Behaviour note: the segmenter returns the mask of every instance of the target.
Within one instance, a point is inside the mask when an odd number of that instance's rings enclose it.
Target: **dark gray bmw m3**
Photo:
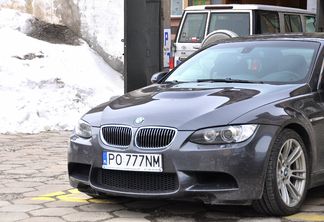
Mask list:
[[[136,90],[114,99],[91,110],[80,119],[71,138],[68,154],[68,171],[71,185],[92,196],[111,195],[147,198],[162,198],[200,200],[209,204],[252,204],[257,211],[270,215],[288,215],[297,212],[303,203],[308,189],[323,184],[324,180],[324,108],[323,53],[324,35],[319,34],[301,35],[265,36],[226,40],[200,50],[169,73],[158,73],[152,76],[152,85]]]

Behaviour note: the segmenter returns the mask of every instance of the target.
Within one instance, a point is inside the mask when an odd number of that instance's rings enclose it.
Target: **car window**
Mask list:
[[[212,13],[211,15],[208,33],[209,33],[216,30],[229,30],[234,32],[240,36],[248,36],[250,33],[250,14],[248,13]]]
[[[291,41],[250,41],[252,42],[229,43],[224,43],[205,49],[182,64],[166,79],[166,81],[193,82],[204,79],[230,79],[252,81],[279,84],[294,83],[298,83],[306,81],[310,69],[313,63],[319,44],[313,42]]]
[[[187,13],[184,23],[181,30],[180,35],[179,42],[184,43],[201,43],[204,38],[206,24],[207,18],[207,13]]]
[[[316,21],[314,16],[305,16],[306,22],[306,32],[315,32],[315,26],[316,28],[315,23]]]
[[[301,19],[299,15],[284,15],[285,25],[285,30],[287,33],[290,32],[302,32],[302,26]]]
[[[259,11],[258,10],[256,19],[257,25],[256,35],[257,34],[278,33],[280,32],[280,28],[279,15],[277,12],[261,11]]]

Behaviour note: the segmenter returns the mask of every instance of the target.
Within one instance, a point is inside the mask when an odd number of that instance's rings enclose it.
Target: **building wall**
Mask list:
[[[324,2],[323,0],[319,0],[318,3],[317,9],[317,13],[319,17],[317,22],[318,30],[322,32],[324,32]]]
[[[15,9],[20,11],[32,14],[38,18],[44,21],[51,23],[60,23],[59,19],[60,18],[55,15],[54,0],[0,0],[0,7],[3,7]]]
[[[4,7],[16,9],[20,11],[32,14],[38,18],[47,22],[59,24],[64,24],[71,28],[73,31],[84,39],[116,70],[122,73],[123,71],[123,61],[124,45],[122,41],[124,38],[124,0],[40,0],[0,0],[0,7]]]
[[[60,17],[60,21],[68,26],[73,30],[81,35],[113,68],[120,72],[123,72],[123,60],[124,46],[123,42],[124,36],[124,0],[54,0],[56,7],[56,14]]]

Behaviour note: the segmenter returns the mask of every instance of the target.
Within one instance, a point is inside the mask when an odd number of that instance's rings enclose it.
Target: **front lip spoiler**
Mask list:
[[[191,192],[224,192],[237,191],[240,189],[238,188],[234,188],[218,189],[200,189],[194,188],[197,186],[195,185],[192,186],[186,189],[186,191]]]

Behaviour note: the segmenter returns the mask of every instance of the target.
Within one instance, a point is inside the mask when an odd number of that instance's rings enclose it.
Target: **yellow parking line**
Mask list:
[[[290,220],[307,221],[324,221],[324,216],[323,214],[307,213],[300,213],[290,216],[286,217],[286,219]]]
[[[87,203],[99,203],[97,204],[104,203],[112,203],[111,201],[104,199],[97,199],[89,197],[84,194],[82,194],[76,189],[69,189],[71,190],[54,192],[35,197],[31,199],[33,200],[53,201],[58,200],[65,202]]]
[[[77,190],[79,189],[71,189],[67,191],[72,194],[81,193]]]
[[[41,197],[36,197],[31,199],[33,200],[48,201],[53,201],[56,199],[49,197],[43,196],[39,196]]]
[[[75,197],[74,198],[74,194],[69,194],[65,195],[57,196],[58,199],[65,202],[71,202],[84,203],[88,203],[88,199],[84,198],[86,199]]]

